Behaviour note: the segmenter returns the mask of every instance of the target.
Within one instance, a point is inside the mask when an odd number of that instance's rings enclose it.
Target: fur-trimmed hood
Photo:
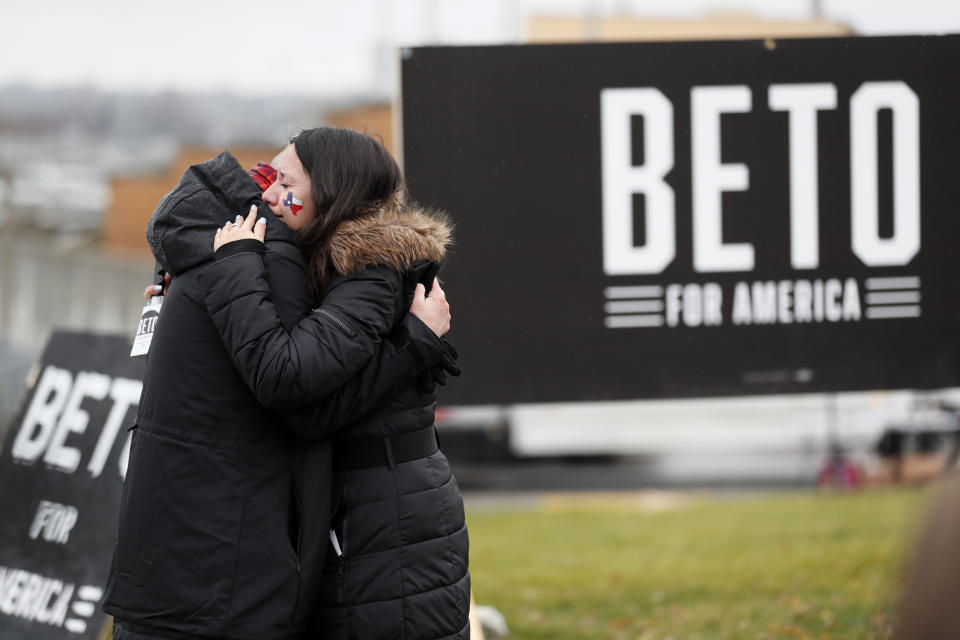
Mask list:
[[[331,264],[338,274],[347,275],[373,266],[386,265],[399,271],[404,271],[418,261],[431,260],[439,263],[443,261],[448,247],[452,242],[452,223],[444,212],[419,209],[402,210],[397,207],[390,207],[378,213],[359,219],[342,222],[332,236],[330,247]]]

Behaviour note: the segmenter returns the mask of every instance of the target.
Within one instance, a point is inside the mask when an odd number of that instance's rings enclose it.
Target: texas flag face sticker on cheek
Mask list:
[[[293,196],[292,192],[288,191],[286,198],[281,202],[289,208],[294,216],[303,208],[303,201]]]

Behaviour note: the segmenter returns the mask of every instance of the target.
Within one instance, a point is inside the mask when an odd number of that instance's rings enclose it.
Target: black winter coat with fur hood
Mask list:
[[[356,419],[338,434],[333,453],[335,514],[331,541],[314,618],[306,635],[313,638],[414,639],[469,638],[469,597],[468,544],[461,494],[446,459],[437,447],[434,432],[435,392],[412,384],[381,404],[358,403]],[[309,331],[316,313],[288,333],[272,310],[260,260],[254,253],[238,253],[202,275],[208,310],[244,377],[261,399],[297,405],[316,383],[313,353],[320,347]],[[331,262],[336,275],[323,306],[332,307],[331,297],[341,282],[377,276],[366,303],[380,309],[375,317],[392,319],[375,327],[362,327],[352,318],[341,328],[346,336],[366,328],[387,336],[397,327],[410,303],[418,280],[428,287],[450,239],[450,227],[443,217],[421,211],[403,212],[390,209],[373,216],[340,224],[331,242]],[[412,438],[430,441],[430,448],[394,461],[391,452],[383,462],[362,462],[367,453],[404,450],[397,443]],[[244,278],[229,277],[242,272]]]
[[[329,436],[369,405],[373,407],[441,359],[442,346],[429,329],[412,316],[404,317],[390,339],[383,341],[383,326],[397,326],[397,317],[368,302],[381,293],[382,278],[377,272],[361,273],[331,290],[328,302],[312,312],[305,265],[292,233],[264,208],[268,223],[257,280],[250,282],[247,271],[227,269],[220,284],[228,292],[239,280],[273,292],[272,319],[290,330],[309,313],[311,384],[295,394],[305,410],[276,413],[270,407],[283,408],[284,389],[252,394],[208,313],[200,276],[231,261],[230,257],[213,263],[213,234],[222,223],[260,201],[260,191],[232,156],[225,154],[187,170],[178,186],[160,203],[148,226],[148,239],[156,257],[175,277],[164,302],[149,355],[121,504],[118,538],[103,606],[125,629],[162,638],[223,638],[257,640],[301,637],[311,605],[316,598],[329,528],[331,469]]]

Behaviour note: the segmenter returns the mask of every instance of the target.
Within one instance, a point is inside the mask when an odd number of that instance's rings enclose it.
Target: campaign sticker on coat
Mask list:
[[[164,297],[163,295],[154,295],[143,308],[140,319],[137,324],[137,327],[130,353],[130,357],[142,357],[148,354],[161,309]]]
[[[114,546],[122,485],[130,441],[128,427],[134,422],[142,387],[144,361],[129,358],[129,338],[81,333],[54,332],[30,378],[29,387],[16,418],[10,426],[0,453],[0,608],[0,634],[6,640],[97,639],[105,623],[100,604]]]
[[[458,243],[442,276],[451,301],[464,374],[443,392],[447,404],[608,400],[957,386],[960,380],[956,324],[960,267],[953,248],[960,233],[960,186],[953,157],[960,146],[960,88],[951,71],[960,54],[960,36],[757,40],[753,41],[417,48],[405,50],[402,68],[404,167],[413,198],[452,213]]]

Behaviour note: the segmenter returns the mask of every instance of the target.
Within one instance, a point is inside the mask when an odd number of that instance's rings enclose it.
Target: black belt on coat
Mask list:
[[[412,432],[382,439],[359,439],[334,442],[332,457],[334,470],[342,470],[369,468],[385,466],[392,469],[396,464],[425,457],[439,451],[439,446],[435,426],[431,426]]]

